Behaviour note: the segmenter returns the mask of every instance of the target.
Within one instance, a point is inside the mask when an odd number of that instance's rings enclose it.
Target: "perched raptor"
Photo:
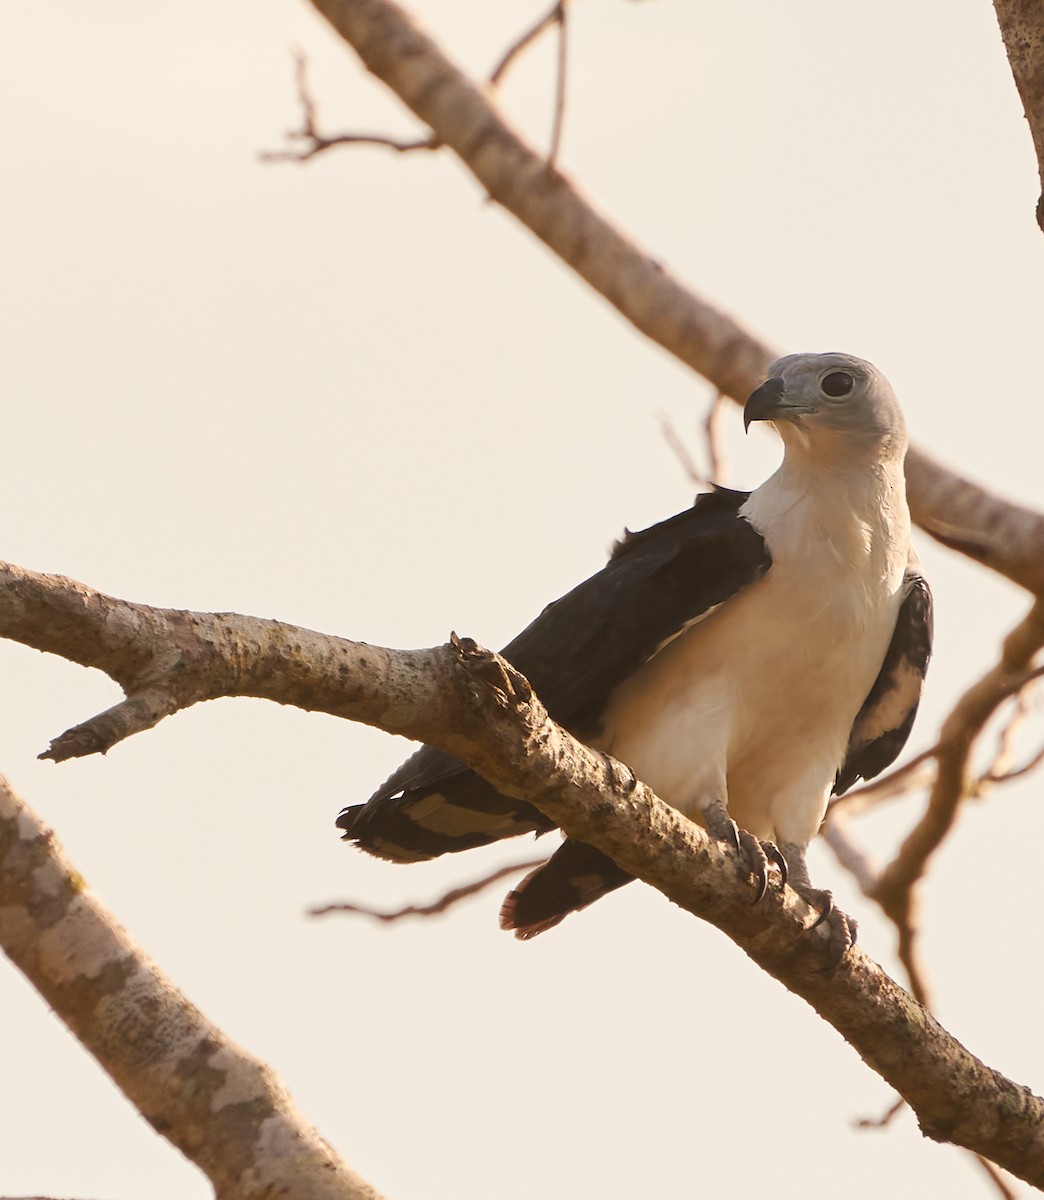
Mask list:
[[[931,647],[931,595],[912,558],[903,469],[907,441],[903,417],[888,382],[870,363],[841,353],[791,355],[778,360],[745,405],[744,422],[771,421],[785,444],[782,466],[750,494],[720,488],[699,497],[692,508],[619,542],[605,568],[551,605],[501,652],[527,677],[553,717],[582,740],[624,762],[658,795],[743,855],[763,895],[769,863],[837,928],[844,950],[855,929],[809,881],[804,852],[821,825],[829,797],[892,764],[906,742],[916,713]],[[528,832],[544,833],[554,825],[529,804],[500,794],[459,760],[425,746],[399,768],[366,804],[343,809],[337,821],[345,837],[373,855],[400,862],[418,861]],[[611,859],[584,843],[568,839],[510,894],[501,910],[501,925],[528,939],[631,879]]]

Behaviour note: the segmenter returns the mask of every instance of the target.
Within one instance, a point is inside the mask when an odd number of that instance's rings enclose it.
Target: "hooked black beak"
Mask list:
[[[762,420],[775,421],[786,421],[800,426],[802,415],[815,414],[818,410],[814,403],[787,397],[785,383],[782,377],[777,376],[769,379],[755,390],[747,400],[744,410],[744,424],[746,432],[752,422]]]
[[[749,429],[749,425],[755,421],[770,420],[779,414],[782,407],[785,391],[785,384],[782,377],[777,376],[769,379],[757,388],[747,400],[744,409],[744,424],[745,432]]]

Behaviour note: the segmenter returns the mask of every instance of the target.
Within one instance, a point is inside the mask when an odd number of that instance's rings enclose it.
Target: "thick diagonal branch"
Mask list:
[[[306,1196],[314,1200],[379,1200],[376,1192],[361,1180],[295,1109],[288,1094],[269,1068],[226,1039],[172,984],[101,905],[66,858],[54,838],[0,776],[0,946],[98,1061],[151,1125],[206,1173],[219,1200],[261,1200],[274,1196]]]
[[[509,127],[487,92],[473,83],[393,0],[311,0],[336,31],[356,52],[367,69],[386,84],[460,159],[493,199],[516,217],[641,332],[706,378],[725,395],[741,402],[763,378],[766,366],[778,355],[772,347],[676,279],[664,265],[618,230],[576,187]],[[1044,516],[1003,500],[936,464],[915,448],[906,461],[913,518],[932,535],[965,552],[1038,595],[1044,595]]]
[[[717,925],[758,964],[815,1007],[910,1104],[926,1134],[979,1152],[1038,1186],[1044,1186],[1044,1102],[979,1062],[857,947],[832,974],[825,971],[832,953],[825,930],[806,931],[813,914],[792,891],[772,892],[758,906],[751,906],[748,877],[726,850],[605,756],[589,749],[552,722],[524,678],[503,660],[463,638],[431,650],[394,652],[258,618],[157,609],[127,604],[57,577],[0,569],[0,634],[105,669],[110,660],[133,695],[135,670],[154,688],[186,701],[219,695],[259,696],[360,721],[431,743],[460,757],[506,794],[528,799],[573,837],[591,843],[685,909]],[[30,609],[50,615],[29,620]]]

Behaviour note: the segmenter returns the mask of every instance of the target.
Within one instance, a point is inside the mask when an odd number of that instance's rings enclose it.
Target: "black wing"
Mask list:
[[[933,631],[932,596],[927,583],[921,575],[910,569],[904,580],[904,596],[891,642],[878,676],[854,722],[844,762],[836,777],[834,793],[840,796],[860,778],[869,780],[877,775],[896,759],[908,739],[918,707],[931,651]]]
[[[699,497],[693,507],[639,533],[625,535],[602,570],[553,603],[501,652],[525,675],[555,720],[583,738],[594,730],[609,692],[681,631],[763,575],[772,563],[763,539],[738,512],[750,493],[721,489]],[[457,759],[425,746],[401,766],[365,804],[344,809],[336,822],[346,837],[372,853],[400,861],[415,861],[533,831],[546,831],[554,825],[529,804],[503,796]]]

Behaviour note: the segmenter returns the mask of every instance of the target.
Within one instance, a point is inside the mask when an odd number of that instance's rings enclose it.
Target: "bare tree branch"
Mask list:
[[[943,724],[935,755],[937,767],[925,813],[902,843],[893,861],[874,880],[867,864],[860,862],[850,846],[845,846],[842,831],[835,828],[828,838],[842,862],[849,865],[866,894],[877,901],[897,928],[898,952],[914,995],[927,1007],[931,1007],[927,979],[918,955],[918,887],[931,857],[954,826],[961,803],[971,794],[970,761],[974,745],[999,705],[1041,674],[1042,668],[1031,670],[1027,667],[1044,643],[1044,608],[1039,601],[1026,618],[1006,637],[999,663],[965,692]]]
[[[480,893],[504,878],[525,871],[534,869],[547,861],[546,856],[504,866],[477,880],[450,890],[431,903],[419,906],[411,905],[388,912],[376,910],[370,907],[346,902],[334,902],[321,906],[314,907],[308,911],[313,916],[324,916],[333,913],[344,913],[365,915],[382,922],[393,922],[409,916],[425,917],[443,914],[460,901]]]
[[[832,798],[828,807],[828,816],[841,809],[850,814],[857,813],[876,806],[881,801],[894,798],[919,788],[935,776],[934,762],[938,752],[938,743],[916,755],[899,767],[843,795]]]
[[[907,489],[911,512],[918,524],[936,540],[1005,576],[1037,596],[1044,596],[1044,515],[994,495],[974,482],[963,478],[936,463],[917,448],[911,448],[906,461]]]
[[[1003,37],[1008,58],[1029,125],[1038,162],[1041,190],[1036,209],[1036,220],[1044,232],[1044,7],[1036,0],[994,0],[994,6]]]
[[[1037,769],[1044,761],[1044,747],[1042,747],[1028,760],[1024,764],[998,772],[994,767],[979,777],[974,786],[973,793],[977,797],[983,794],[983,783],[993,784],[1006,783],[1024,777]]]
[[[712,476],[701,471],[685,440],[679,433],[671,417],[665,413],[659,413],[659,419],[664,439],[677,460],[688,482],[699,488],[706,488],[714,481]]]
[[[974,1158],[978,1165],[986,1174],[1003,1200],[1018,1200],[1017,1193],[1010,1187],[1000,1171],[987,1159],[980,1155],[975,1155]]]
[[[994,787],[1022,778],[1031,773],[1044,761],[1044,746],[1019,766],[1015,766],[1016,735],[1032,711],[1031,695],[1032,682],[1015,695],[1011,713],[999,731],[994,756],[988,767],[979,773],[969,786],[969,797],[977,799],[985,797]]]
[[[721,436],[721,415],[728,398],[718,392],[710,403],[703,424],[704,451],[708,462],[708,469],[706,473],[699,468],[694,457],[669,416],[665,413],[659,413],[659,419],[665,440],[677,459],[688,480],[697,487],[708,487],[725,483],[725,462]]]
[[[900,1097],[879,1117],[874,1118],[864,1117],[853,1122],[854,1128],[865,1129],[880,1129],[886,1127],[905,1106],[905,1101]]]
[[[152,1126],[208,1175],[220,1200],[259,1200],[276,1195],[307,1196],[316,1200],[379,1200],[376,1195],[301,1117],[272,1071],[233,1044],[186,999],[104,909],[64,856],[55,838],[0,778],[0,946]]]
[[[1028,666],[1044,643],[1044,610],[1039,602],[1005,641],[1000,662],[966,691],[944,722],[938,743],[897,770],[852,794],[862,805],[846,805],[847,796],[832,803],[823,830],[824,839],[867,896],[875,900],[897,928],[899,955],[914,995],[925,1007],[931,1007],[927,978],[917,954],[917,888],[930,859],[955,824],[961,803],[991,782],[1000,782],[1033,769],[1044,753],[1015,771],[999,771],[1007,760],[1013,720],[1002,733],[993,767],[973,780],[969,767],[974,746],[994,712],[1009,696],[1018,695],[1044,672],[1044,668]],[[892,863],[882,872],[861,852],[849,835],[846,820],[867,803],[919,787],[921,769],[934,758],[935,766],[926,811],[903,842]]]
[[[619,232],[559,171],[553,169],[508,126],[484,91],[469,80],[392,0],[312,0],[313,5],[358,55],[366,68],[393,90],[478,179],[493,200],[511,212],[639,330],[710,381],[725,395],[742,402],[764,377],[765,368],[777,355],[774,349],[675,279],[662,264]],[[983,563],[1036,594],[1044,595],[1044,516],[1000,498],[938,465],[915,447],[906,458],[910,503],[915,520],[934,537]]]
[[[875,898],[896,922],[909,922],[913,905],[913,888],[924,872],[931,857],[951,827],[969,786],[969,762],[972,749],[986,722],[1001,703],[1042,673],[1040,669],[1030,670],[1029,665],[1044,643],[1044,604],[1038,602],[1026,617],[1004,640],[1000,661],[985,675],[967,690],[943,724],[937,753],[938,769],[926,812],[902,844],[894,860],[883,872],[874,891]]]
[[[523,677],[506,662],[463,638],[429,651],[393,651],[322,635],[277,622],[228,614],[192,613],[125,603],[66,580],[9,567],[0,571],[0,634],[119,674],[125,687],[145,685],[165,697],[168,708],[219,695],[253,695],[354,719],[425,741],[458,756],[505,794],[530,800],[572,837],[592,844],[682,907],[723,929],[755,962],[815,1008],[913,1108],[926,1135],[967,1147],[1038,1186],[1044,1186],[1044,1101],[978,1061],[857,947],[831,972],[832,949],[826,928],[809,929],[815,915],[791,889],[770,892],[757,907],[750,904],[750,877],[725,848],[653,794],[615,761],[580,744],[551,720]],[[0,906],[0,933],[17,961],[79,1034],[78,990],[56,986],[49,973],[54,961],[21,910],[32,901]],[[1011,635],[1007,645],[1006,670],[1017,670],[1032,637]],[[31,864],[8,887],[44,886],[47,876],[30,853]],[[72,947],[78,927],[58,920],[59,946]],[[8,836],[20,840],[19,808],[11,801]],[[108,1049],[85,1026],[83,1036],[101,1058]],[[27,845],[43,850],[48,839],[32,831]],[[65,897],[60,910],[79,913],[78,902]]]
[[[879,877],[879,869],[863,851],[854,843],[849,833],[849,815],[846,810],[836,810],[825,821],[821,830],[821,836],[833,851],[838,862],[854,878],[865,895],[872,896]]]
[[[564,121],[568,57],[568,27],[567,0],[555,0],[550,9],[509,45],[489,76],[489,86],[494,89],[500,82],[509,68],[526,48],[532,45],[546,30],[556,26],[558,31],[554,115],[547,164],[552,167],[557,160],[560,148]]]
[[[556,69],[556,83],[553,124],[548,157],[548,165],[552,168],[556,164],[560,149],[564,123],[568,64],[568,22],[566,0],[559,0],[557,8],[558,39]]]
[[[546,31],[561,22],[564,7],[560,0],[555,0],[550,9],[513,41],[504,52],[490,74],[488,81],[491,87],[497,87],[509,69],[523,52],[531,45]]]
[[[378,145],[402,153],[420,150],[435,150],[440,146],[434,135],[408,141],[375,134],[348,134],[326,135],[320,133],[317,121],[317,105],[308,85],[307,74],[307,58],[299,50],[295,54],[295,73],[298,95],[303,111],[301,128],[286,132],[288,142],[302,143],[302,147],[280,151],[266,151],[259,154],[260,161],[277,162],[283,161],[304,162],[333,147],[345,145]]]
[[[728,398],[719,390],[709,405],[704,424],[704,434],[708,457],[710,478],[716,484],[725,484],[726,468],[721,429],[721,420]]]

